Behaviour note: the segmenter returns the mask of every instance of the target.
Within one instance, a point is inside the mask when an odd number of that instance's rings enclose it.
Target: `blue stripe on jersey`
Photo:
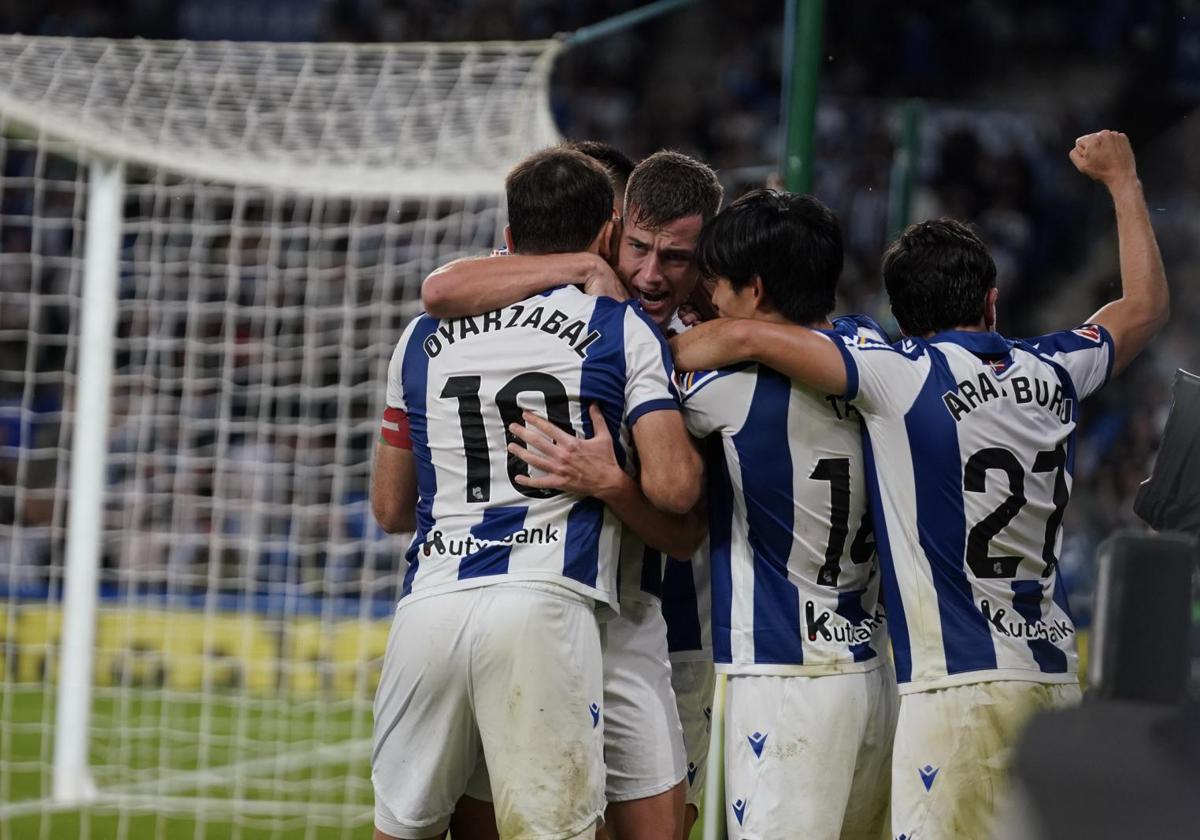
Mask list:
[[[794,522],[793,471],[787,428],[792,383],[787,377],[760,365],[750,407],[742,428],[731,437],[740,461],[743,492],[747,498],[746,511],[749,544],[753,557],[754,579],[753,608],[755,664],[804,664],[798,588],[788,579],[787,563],[792,547]]]
[[[955,422],[944,406],[941,395],[958,388],[944,353],[929,345],[930,369],[921,391],[904,419],[912,457],[919,541],[929,563],[937,598],[948,675],[997,668],[996,657],[987,620],[975,605],[971,585],[965,570],[966,527],[962,481],[963,469]]]
[[[436,473],[432,463],[428,440],[426,398],[429,358],[422,349],[425,339],[434,333],[439,322],[423,314],[414,328],[404,352],[401,371],[405,404],[408,414],[417,477],[418,501],[416,508],[416,532],[406,555],[409,564],[402,587],[401,598],[409,594],[419,566],[419,550],[433,524],[432,505],[437,490]]]
[[[712,434],[705,442],[705,461],[707,482],[710,552],[711,627],[714,661],[732,663],[731,646],[731,618],[732,596],[731,561],[731,539],[733,515],[733,493],[721,434]]]
[[[912,653],[904,606],[899,591],[884,508],[882,502],[877,469],[869,436],[863,423],[862,442],[864,458],[864,473],[869,493],[869,502],[876,541],[876,549],[880,567],[882,590],[881,601],[885,606],[898,683],[910,682],[912,670]]]
[[[640,583],[640,587],[642,591],[660,598],[662,594],[662,554],[646,545],[643,551],[642,569]]]
[[[671,410],[678,411],[680,407],[679,402],[673,399],[659,399],[657,400],[651,400],[641,403],[630,411],[627,418],[628,425],[631,427],[643,416],[648,413],[661,410]]]
[[[479,540],[499,541],[523,529],[528,506],[491,507],[485,511],[481,520],[470,529],[470,534]],[[459,580],[492,575],[507,574],[512,548],[511,544],[487,546],[461,558],[458,575]]]
[[[580,377],[581,421],[585,437],[591,437],[594,432],[588,405],[594,402],[598,404],[607,424],[618,462],[624,468],[626,454],[619,441],[621,424],[625,406],[624,386],[627,378],[624,329],[624,306],[603,298],[596,301],[588,327],[589,332],[595,330],[602,332],[608,340],[594,343],[589,346],[587,356],[582,364]]]
[[[648,315],[636,300],[631,300],[626,304],[651,329],[652,333],[658,341],[660,352],[669,391],[676,401],[677,406],[680,396],[676,388],[674,374],[673,357],[660,327]]]
[[[667,627],[668,651],[672,652],[701,650],[703,646],[701,622],[694,576],[691,562],[667,556],[663,577],[663,589],[662,610]]]
[[[1072,421],[1077,423],[1080,409],[1080,402],[1072,379],[1066,369],[1052,360],[1040,357],[1045,362],[1054,368],[1064,388],[1064,398],[1072,400]],[[1074,627],[1074,619],[1068,603],[1068,594],[1061,570],[1056,570],[1055,577],[1056,584],[1052,595],[1053,599],[1068,617]],[[1065,469],[1067,475],[1073,477],[1076,453],[1077,434],[1073,432],[1067,438]],[[1112,354],[1114,349],[1111,344],[1111,338],[1108,338],[1110,353],[1110,372]],[[1108,336],[1107,330],[1101,328],[1103,336]]]
[[[872,617],[862,606],[862,597],[866,594],[866,589],[859,590],[842,592],[838,594],[838,604],[834,612],[852,624],[858,625]],[[878,653],[866,642],[848,645],[855,662],[867,661],[876,657]]]
[[[1052,597],[1054,602],[1059,606],[1071,622],[1072,626],[1075,627],[1075,621],[1069,606],[1067,588],[1062,574],[1060,570],[1056,570],[1055,577],[1055,585]]]
[[[563,575],[591,587],[595,587],[598,576],[599,541],[604,517],[604,504],[595,498],[586,498],[576,503],[568,513],[566,528],[566,540]]]
[[[585,437],[594,435],[589,408],[590,403],[598,402],[613,440],[614,451],[619,464],[624,467],[626,454],[618,441],[624,402],[623,386],[627,375],[624,348],[624,306],[599,298],[594,307],[587,329],[601,331],[607,340],[591,344],[580,369],[580,417]],[[589,586],[596,586],[599,568],[599,541],[604,519],[604,504],[593,498],[586,498],[573,505],[567,517],[563,575]]]
[[[1044,594],[1043,583],[1039,580],[1015,580],[1010,584],[1013,592],[1012,606],[1028,625],[1033,625],[1041,621],[1041,604]],[[1067,655],[1047,639],[1029,639],[1027,643],[1033,657],[1043,673],[1065,673],[1067,669]]]

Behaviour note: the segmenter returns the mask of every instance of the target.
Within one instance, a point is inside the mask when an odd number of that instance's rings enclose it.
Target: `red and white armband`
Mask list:
[[[381,438],[387,444],[394,447],[412,450],[412,444],[408,414],[401,409],[388,406],[385,410],[381,427]]]

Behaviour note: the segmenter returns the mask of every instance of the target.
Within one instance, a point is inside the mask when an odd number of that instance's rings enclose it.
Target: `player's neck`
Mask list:
[[[928,339],[942,332],[965,332],[982,333],[994,331],[994,325],[989,325],[981,321],[980,323],[972,325],[961,325],[944,330],[932,331],[922,334],[920,337],[924,339]]]

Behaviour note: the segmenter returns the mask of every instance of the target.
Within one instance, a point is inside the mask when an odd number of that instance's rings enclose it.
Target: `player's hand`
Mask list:
[[[582,286],[584,292],[594,296],[606,296],[618,301],[624,301],[630,298],[628,290],[610,265],[598,256]]]
[[[527,411],[522,414],[526,425],[515,423],[509,425],[509,432],[525,444],[510,443],[507,448],[510,453],[545,474],[534,477],[517,474],[515,481],[525,487],[541,489],[555,489],[583,496],[593,496],[602,499],[619,485],[624,473],[616,460],[612,438],[599,407],[594,403],[588,407],[594,431],[591,438],[583,439],[563,430],[534,413]]]
[[[1137,179],[1135,160],[1128,138],[1124,133],[1106,130],[1079,137],[1069,155],[1072,162],[1080,172],[1112,189]]]
[[[679,316],[681,321],[688,326],[694,326],[699,323],[712,320],[720,316],[712,301],[712,294],[715,283],[708,279],[701,279],[686,302],[679,309]]]

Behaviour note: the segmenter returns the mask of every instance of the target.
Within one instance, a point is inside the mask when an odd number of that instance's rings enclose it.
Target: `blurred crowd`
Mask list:
[[[912,220],[947,214],[977,224],[995,254],[1002,296],[1001,329],[1012,334],[1035,334],[1082,321],[1117,290],[1115,236],[1107,197],[1070,167],[1066,154],[1076,135],[1105,126],[1126,130],[1133,138],[1175,294],[1172,325],[1135,367],[1089,403],[1082,431],[1063,563],[1077,588],[1088,589],[1095,546],[1111,529],[1134,522],[1130,501],[1153,461],[1176,366],[1200,370],[1200,353],[1189,327],[1200,314],[1200,296],[1181,282],[1200,242],[1197,178],[1181,177],[1176,161],[1195,148],[1186,121],[1200,94],[1200,1],[1068,0],[1058,3],[985,0],[954,4],[907,0],[900,2],[827,3],[813,191],[839,212],[848,252],[841,307],[888,315],[878,276],[879,257],[902,213],[892,204],[902,108],[919,108]],[[768,179],[780,154],[783,0],[751,3],[708,2],[566,52],[554,71],[551,106],[564,136],[609,140],[636,157],[667,146],[697,155],[719,168],[731,197]],[[308,41],[520,40],[552,37],[637,6],[642,0],[51,0],[40,3],[0,0],[0,30],[52,35]],[[12,144],[4,160],[1,293],[28,298],[29,311],[4,303],[0,314],[0,487],[24,487],[20,494],[0,490],[0,524],[49,522],[64,481],[61,456],[16,458],[16,453],[62,432],[55,422],[64,400],[65,331],[72,293],[62,269],[79,249],[77,208],[53,206],[54,194],[69,204],[74,191],[35,196],[34,170],[45,162]],[[341,462],[350,477],[336,499],[297,500],[290,489],[273,502],[277,515],[253,523],[254,536],[286,546],[260,563],[287,567],[291,556],[334,526],[323,515],[297,523],[298,511],[324,511],[330,501],[359,506],[337,523],[351,541],[371,532],[362,504],[377,397],[354,391],[354,431],[308,431],[323,394],[310,380],[282,378],[279,393],[306,393],[311,404],[265,408],[248,395],[245,417],[289,417],[274,437],[239,425],[222,439],[186,441],[198,451],[236,456],[246,481],[269,482],[278,463],[290,488],[314,487],[324,463]],[[222,346],[237,345],[234,364],[262,365],[263,347],[282,346],[280,365],[323,364],[336,381],[357,354],[386,345],[400,313],[381,318],[358,340],[352,323],[329,328],[333,350],[320,350],[320,318],[336,319],[353,278],[397,257],[363,256],[383,241],[344,238],[365,213],[399,243],[424,221],[405,207],[347,208],[344,218],[318,221],[343,234],[342,247],[320,249],[323,276],[336,277],[273,317],[251,281],[311,268],[312,247],[289,240],[287,268],[247,265],[245,323],[217,317],[211,328]],[[120,456],[128,438],[146,434],[145,417],[165,418],[171,412],[137,405],[149,393],[131,381],[129,394],[118,394],[115,483],[125,482]],[[127,371],[147,361],[155,329],[195,338],[162,299],[163,323],[124,319]],[[450,250],[399,259],[398,283],[411,284],[453,248],[484,250],[493,229],[488,217]],[[9,220],[28,216],[35,201],[41,214],[64,220],[32,248],[30,229]],[[183,487],[177,462],[159,468],[160,490],[143,489],[150,499]],[[151,504],[128,526],[142,534],[180,525],[156,520]],[[302,212],[293,206],[233,220],[242,228]],[[242,534],[248,525],[209,522],[195,533]],[[354,373],[378,392],[384,384],[378,363]],[[183,232],[172,246],[184,255],[197,244]],[[217,210],[210,220],[227,236],[234,225]],[[313,568],[326,568],[328,549],[317,547]],[[132,280],[124,293],[131,309],[140,287]],[[241,243],[249,262],[262,257],[252,244]],[[78,184],[78,172],[63,172],[63,183]],[[210,241],[204,249],[229,248],[229,242]],[[360,285],[353,294],[384,295]],[[129,451],[146,451],[144,436]]]

